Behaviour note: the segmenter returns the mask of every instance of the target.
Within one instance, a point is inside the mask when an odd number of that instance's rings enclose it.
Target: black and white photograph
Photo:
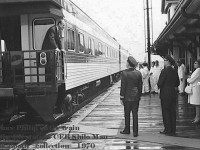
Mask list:
[[[200,0],[0,0],[0,150],[125,150],[129,149],[148,150],[200,150],[200,12]]]

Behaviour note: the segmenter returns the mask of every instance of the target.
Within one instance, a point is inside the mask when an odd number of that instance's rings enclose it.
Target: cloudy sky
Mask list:
[[[119,43],[125,48],[128,49],[134,55],[140,56],[145,53],[145,48],[144,15],[144,7],[143,2],[147,3],[146,0],[71,0],[91,17],[95,21],[112,36],[116,38]],[[166,15],[161,15],[161,0],[152,0],[153,27],[153,39],[156,40],[156,39],[165,26],[166,19]]]

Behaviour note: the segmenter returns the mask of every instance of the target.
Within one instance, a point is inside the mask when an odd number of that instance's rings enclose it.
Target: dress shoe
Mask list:
[[[189,121],[192,123],[193,123],[195,119]]]
[[[191,123],[195,124],[199,124],[200,122],[200,120],[195,120]]]
[[[168,133],[164,130],[165,131],[160,131],[160,134],[164,134]]]
[[[130,134],[130,132],[126,131],[120,131],[120,134]]]
[[[139,135],[136,133],[134,133],[133,136],[136,137]]]
[[[175,136],[177,134],[174,132],[169,132],[171,133],[167,133],[164,135],[171,136]]]

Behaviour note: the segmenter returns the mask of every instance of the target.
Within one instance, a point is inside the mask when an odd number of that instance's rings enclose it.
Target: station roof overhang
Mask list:
[[[154,43],[154,47],[158,48],[161,47],[165,46],[173,41],[179,43],[190,41],[195,41],[194,36],[200,34],[200,0],[182,0],[178,5],[175,13],[169,22],[160,34]]]
[[[16,15],[25,14],[42,13],[51,13],[58,16],[63,16],[61,9],[63,6],[62,1],[60,0],[0,0],[0,16],[7,16]]]
[[[176,3],[177,3],[181,0],[162,0],[161,7],[161,12],[166,13],[167,13],[167,11],[171,4]]]

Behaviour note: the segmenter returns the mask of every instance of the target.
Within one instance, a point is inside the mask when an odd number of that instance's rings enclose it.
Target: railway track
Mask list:
[[[11,121],[9,125],[0,125],[0,132],[1,130],[0,139],[0,149],[3,150],[25,150],[29,148],[27,147],[36,140],[45,138],[46,134],[49,132],[53,132],[59,124],[70,122],[70,119],[72,115],[87,104],[89,103],[96,97],[109,88],[105,86],[105,88],[92,95],[82,102],[79,106],[75,108],[72,114],[66,118],[62,117],[62,114],[58,115],[55,123],[51,125],[47,125],[37,118],[27,118],[25,114],[22,114],[18,116],[14,116]],[[81,118],[80,115],[79,118]]]

